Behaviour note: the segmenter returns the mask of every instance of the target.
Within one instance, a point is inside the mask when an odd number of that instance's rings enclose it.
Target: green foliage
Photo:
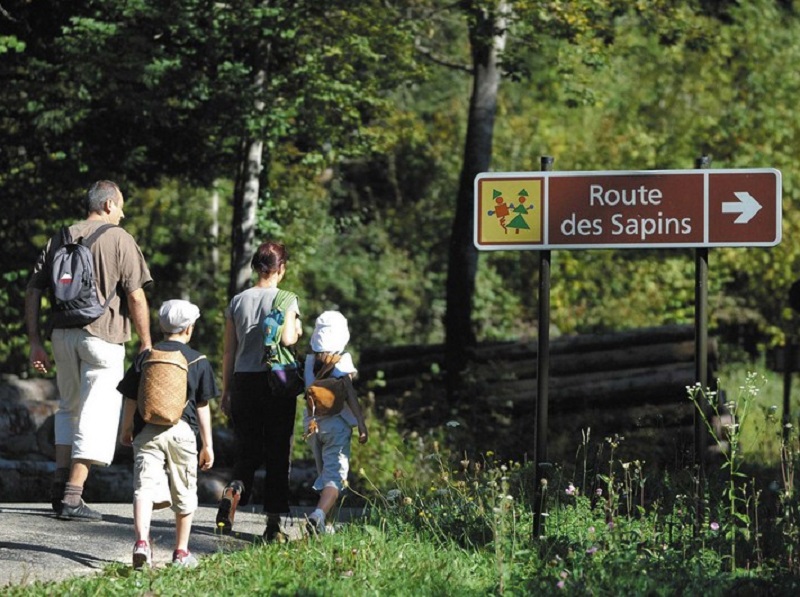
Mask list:
[[[217,185],[221,190],[222,218],[228,217],[241,141],[250,132],[265,139],[266,151],[256,236],[287,241],[293,255],[287,282],[302,295],[306,330],[318,311],[337,305],[353,319],[356,345],[431,342],[443,340],[444,283],[458,173],[461,166],[470,80],[462,71],[441,65],[469,63],[465,6],[436,2],[240,3],[234,6],[180,2],[99,2],[57,3],[38,13],[30,2],[8,2],[0,35],[3,53],[0,116],[5,142],[0,150],[0,189],[5,199],[0,225],[10,240],[0,269],[4,294],[1,352],[4,371],[25,371],[24,345],[19,339],[25,278],[44,240],[60,223],[80,217],[80,190],[96,177],[118,178],[134,201],[126,225],[140,238],[158,276],[154,298],[187,292],[201,302],[210,332],[225,304],[219,275],[227,271],[231,239],[225,219],[216,246],[221,260],[214,276],[206,275],[211,252],[199,203],[168,200],[181,217],[156,198],[139,214],[135,203],[151,193],[174,197],[178,183],[208,197]],[[780,2],[604,2],[514,2],[503,65],[510,78],[501,87],[491,166],[496,170],[537,170],[541,155],[553,155],[558,170],[689,168],[701,153],[711,154],[713,168],[777,166],[784,174],[784,243],[773,249],[719,249],[710,252],[710,324],[728,339],[746,338],[750,352],[781,340],[797,323],[784,304],[788,287],[800,274],[795,237],[800,219],[791,207],[797,195],[792,167],[797,143],[798,16]],[[692,320],[694,264],[688,251],[565,251],[553,253],[552,323],[563,332],[587,332]],[[472,323],[479,340],[535,335],[538,275],[536,253],[497,253],[480,257]],[[255,83],[259,64],[270,74],[261,88]],[[203,346],[214,347],[214,338],[202,337]]]

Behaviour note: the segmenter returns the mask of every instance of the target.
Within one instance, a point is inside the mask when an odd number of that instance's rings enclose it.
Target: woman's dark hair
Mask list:
[[[259,246],[251,260],[251,266],[254,271],[258,273],[267,275],[278,271],[281,265],[286,263],[288,256],[287,250],[282,243],[271,241],[266,241]]]

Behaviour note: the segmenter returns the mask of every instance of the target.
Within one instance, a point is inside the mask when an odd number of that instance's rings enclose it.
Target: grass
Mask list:
[[[779,422],[783,415],[783,399],[784,385],[783,374],[768,370],[762,362],[745,365],[737,364],[723,367],[719,375],[722,389],[730,396],[735,397],[745,384],[749,373],[754,373],[758,379],[758,391],[753,397],[748,423],[741,430],[741,449],[745,461],[771,466],[780,465],[781,439],[782,434]],[[791,414],[796,426],[800,416],[800,381],[795,374],[792,381],[790,407]]]
[[[800,500],[795,470],[800,461],[800,446],[795,428],[786,443],[781,425],[782,377],[763,370],[751,373],[731,368],[720,375],[728,406],[739,418],[708,429],[728,450],[703,485],[694,471],[682,471],[651,480],[643,463],[620,461],[614,454],[621,438],[606,438],[608,458],[591,478],[569,478],[556,468],[534,500],[531,466],[496,460],[491,452],[474,461],[442,449],[448,426],[426,437],[403,438],[405,450],[400,449],[401,434],[395,425],[373,433],[386,444],[374,453],[374,470],[415,470],[415,474],[380,474],[376,481],[360,471],[354,474],[372,513],[366,521],[345,525],[334,535],[280,545],[256,545],[235,553],[220,553],[203,559],[199,568],[133,572],[127,565],[113,565],[96,577],[3,589],[7,595],[134,595],[222,594],[299,595],[681,595],[800,595]],[[533,538],[534,504],[542,504],[543,534]],[[696,402],[716,398],[698,387],[689,394]]]

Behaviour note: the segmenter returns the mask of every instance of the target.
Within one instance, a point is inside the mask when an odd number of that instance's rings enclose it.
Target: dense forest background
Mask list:
[[[254,244],[269,238],[286,242],[291,255],[285,286],[299,293],[307,333],[319,312],[337,307],[349,318],[355,352],[370,346],[445,342],[447,308],[462,307],[469,318],[467,341],[536,337],[538,271],[536,252],[477,253],[471,245],[470,198],[459,191],[475,162],[498,171],[538,171],[541,156],[553,156],[557,170],[687,169],[702,155],[711,156],[713,168],[775,167],[783,172],[783,242],[773,249],[713,249],[710,253],[709,322],[731,358],[750,357],[795,331],[787,291],[800,274],[794,162],[800,153],[800,3],[786,0],[558,0],[548,1],[326,0],[288,1],[112,0],[0,0],[0,232],[4,244],[0,257],[0,370],[28,375],[23,318],[23,290],[38,252],[58,226],[80,218],[84,189],[97,178],[116,179],[126,195],[125,227],[140,243],[156,282],[148,294],[154,309],[166,298],[184,297],[201,306],[196,347],[219,359],[224,308],[231,294],[248,283],[246,266]],[[557,333],[586,333],[693,321],[694,265],[692,250],[554,251],[552,265],[551,318]],[[487,105],[475,101],[493,67],[498,74]],[[453,255],[462,252],[467,262],[455,269]],[[483,133],[477,162],[475,131]]]

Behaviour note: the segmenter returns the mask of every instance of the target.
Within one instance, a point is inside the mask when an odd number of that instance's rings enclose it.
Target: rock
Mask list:
[[[0,457],[15,459],[32,460],[51,458],[52,449],[46,449],[43,453],[38,431],[55,412],[58,406],[57,393],[54,381],[45,379],[22,380],[12,375],[4,375],[0,384]]]

